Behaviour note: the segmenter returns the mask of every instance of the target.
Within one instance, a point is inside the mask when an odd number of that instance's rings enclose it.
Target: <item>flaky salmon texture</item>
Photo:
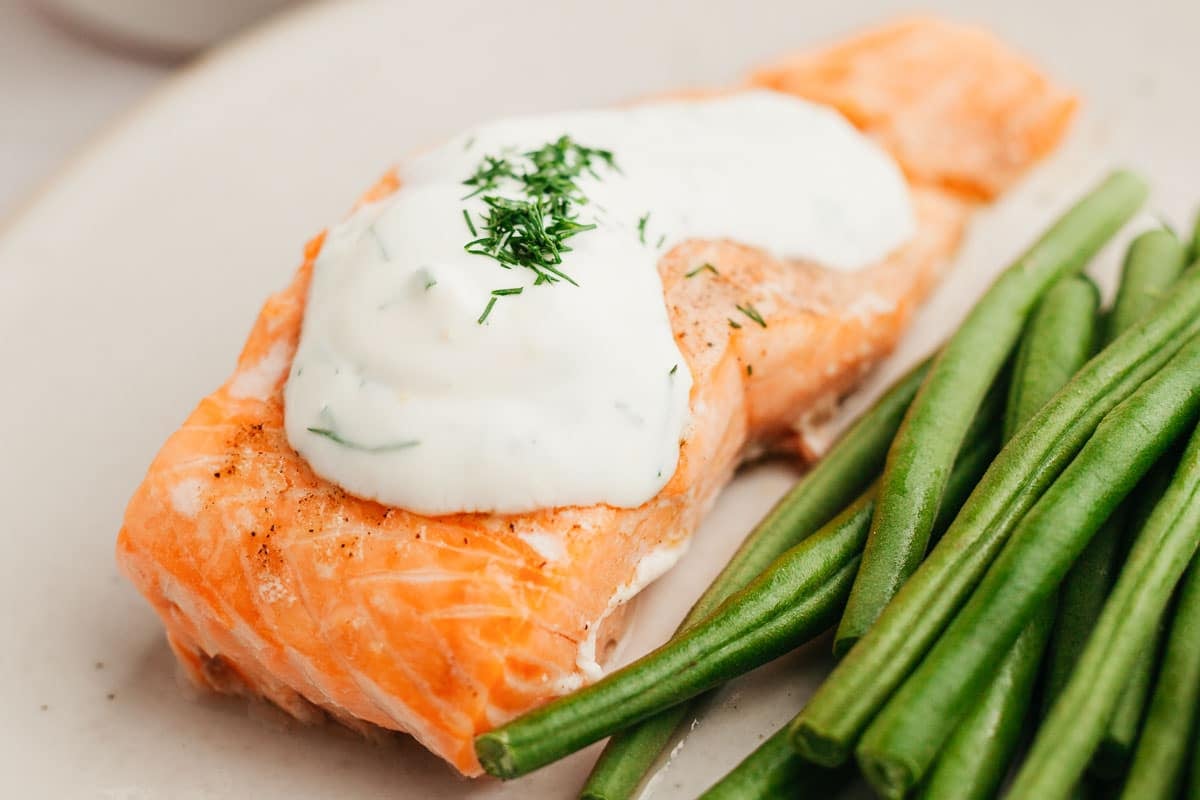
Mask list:
[[[751,247],[724,241],[686,241],[672,248],[659,263],[671,325],[696,381],[690,397],[693,425],[672,480],[656,497],[638,508],[563,507],[516,515],[468,514],[428,517],[358,499],[315,475],[285,439],[282,389],[299,336],[312,266],[323,239],[312,240],[291,286],[268,300],[228,382],[204,400],[164,446],[129,505],[116,552],[120,566],[163,618],[170,645],[194,682],[217,691],[262,696],[296,717],[406,731],[466,775],[480,774],[472,738],[590,679],[621,630],[622,606],[645,558],[684,545],[746,451],[796,436],[797,424],[845,393],[893,347],[915,308],[945,269],[973,208],[999,194],[1060,140],[1075,109],[1076,100],[985,32],[936,20],[899,22],[824,48],[784,59],[753,73],[745,85],[791,93],[832,106],[897,158],[910,182],[918,219],[917,236],[886,260],[857,272],[828,271],[817,264],[779,261]],[[770,324],[730,328],[727,310],[749,300]],[[369,202],[403,189],[391,175],[367,194]],[[685,281],[684,275],[708,261],[720,272]]]

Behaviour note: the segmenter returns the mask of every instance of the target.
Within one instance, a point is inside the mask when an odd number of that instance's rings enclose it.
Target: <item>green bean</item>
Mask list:
[[[730,597],[714,614],[643,658],[572,695],[557,700],[475,740],[476,751],[487,772],[502,777],[516,777],[695,696],[772,659],[823,631],[841,610],[858,566],[876,496],[874,484],[847,508],[812,535],[788,550],[746,588]],[[994,436],[984,435],[997,427],[982,422],[971,427],[982,435],[970,448],[996,448]],[[983,460],[965,453],[964,462],[976,466]],[[961,496],[945,502],[962,502]]]
[[[1060,588],[1056,623],[1052,635],[1047,660],[1043,702],[1047,709],[1066,684],[1085,646],[1119,569],[1119,554],[1122,534],[1125,529],[1125,506],[1118,506],[1101,527],[1072,567]]]
[[[1049,705],[1070,676],[1100,613],[1129,545],[1130,531],[1126,506],[1137,500],[1138,489],[1126,504],[1119,507],[1093,539],[1064,582],[1048,672],[1045,702]],[[1140,319],[1163,297],[1187,263],[1187,248],[1170,229],[1163,228],[1143,233],[1133,241],[1127,253],[1117,297],[1108,322],[1108,335],[1110,340]],[[1108,725],[1108,731],[1098,748],[1092,767],[1096,774],[1114,779],[1125,771],[1137,737],[1155,663],[1156,644],[1142,656]]]
[[[1146,800],[1174,798],[1182,781],[1189,743],[1195,730],[1195,709],[1200,701],[1200,562],[1195,557],[1182,583],[1162,662],[1144,727],[1135,750],[1131,768],[1121,796],[1126,800]]]
[[[987,390],[1005,363],[1037,301],[1056,280],[1078,271],[1140,206],[1147,192],[1141,180],[1129,173],[1117,172],[1074,206],[993,283],[935,359],[920,390],[910,407],[890,449],[883,473],[878,504],[858,575],[835,639],[834,653],[841,656],[860,639],[923,559],[936,517],[939,501],[970,420]]]
[[[789,743],[786,726],[773,735],[718,782],[701,795],[699,800],[802,800],[808,798],[823,800],[838,792],[853,777],[853,771],[845,768],[826,769],[797,758]]]
[[[1050,648],[1045,696],[1047,704],[1055,697],[1067,680],[1084,647],[1118,571],[1126,525],[1124,507],[1119,507],[1092,539],[1077,563],[1072,567],[1061,589],[1056,622]],[[1157,229],[1138,235],[1127,251],[1117,297],[1107,323],[1106,340],[1110,341],[1144,317],[1164,295],[1183,269],[1185,262],[1185,248],[1174,234],[1165,229]],[[1132,707],[1140,719],[1141,704]]]
[[[1118,507],[1070,571],[1064,585],[1076,591],[1089,592],[1103,586],[1101,597],[1089,597],[1076,603],[1075,609],[1095,609],[1088,617],[1073,618],[1062,624],[1072,626],[1073,634],[1062,634],[1066,643],[1062,649],[1071,653],[1069,657],[1060,652],[1048,669],[1043,702],[1047,710],[1067,682],[1089,637],[1131,543],[1127,540],[1143,526],[1151,511],[1164,492],[1178,462],[1178,453],[1170,453],[1159,460],[1125,503]],[[1134,749],[1157,660],[1158,636],[1143,653],[1124,687],[1116,709],[1109,720],[1105,734],[1097,748],[1091,766],[1092,773],[1107,780],[1114,780],[1124,774]],[[1106,535],[1113,524],[1119,526],[1121,535],[1113,545],[1117,552],[1107,559],[1104,550],[1093,547],[1097,538]],[[1088,567],[1105,572],[1111,577],[1103,581],[1071,581],[1072,575]]]
[[[1164,228],[1151,230],[1139,235],[1130,245],[1123,264],[1121,280],[1111,314],[1107,322],[1106,340],[1111,341],[1144,317],[1166,294],[1188,262],[1187,248],[1174,233]]]
[[[1026,760],[1017,774],[1009,796],[1015,800],[1050,800],[1065,796],[1084,770],[1119,699],[1121,687],[1152,637],[1155,624],[1163,615],[1176,585],[1194,556],[1200,535],[1200,431],[1193,433],[1176,473],[1163,497],[1135,539],[1135,543],[1075,671],[1038,732]],[[1140,423],[1152,426],[1149,410]],[[1197,349],[1191,342],[1179,356]],[[1190,389],[1194,392],[1194,365]]]
[[[843,435],[836,445],[786,494],[748,536],[734,556],[691,609],[676,632],[676,637],[711,614],[721,603],[764,571],[776,557],[818,529],[861,492],[880,470],[888,448],[903,415],[929,367],[927,360],[899,381]],[[691,703],[682,703],[612,736],[589,776],[580,796],[586,800],[625,800],[630,798],[677,728],[691,714]]]
[[[919,796],[928,800],[981,800],[992,796],[1002,780],[1019,738],[1054,617],[1054,605],[1052,599],[1038,612],[997,667],[986,691],[952,732],[922,786]],[[1005,418],[1005,431],[1008,438],[1058,391],[1092,354],[1097,336],[1098,290],[1088,278],[1073,275],[1052,287],[1037,308],[1022,338],[1013,372]]]
[[[1098,336],[1097,311],[1099,304],[1099,290],[1087,276],[1071,276],[1061,280],[1050,289],[1035,311],[1021,339],[1013,369],[1004,418],[1004,441],[1008,440],[1060,390],[1095,352]]]
[[[1087,363],[1063,389],[1017,433],[1000,452],[944,536],[861,642],[839,663],[792,725],[793,744],[808,759],[827,766],[842,763],[868,723],[932,644],[983,575],[1017,523],[1084,444],[1104,415],[1126,398],[1200,330],[1200,270],[1185,271],[1169,295],[1152,312]]]
[[[934,537],[939,538],[949,526],[968,496],[983,475],[998,451],[1000,443],[1000,424],[999,401],[1004,395],[998,391],[994,393],[997,401],[995,410],[988,408],[990,402],[985,399],[985,406],[976,418],[980,430],[968,433],[967,443],[959,454],[958,460],[947,484],[934,530]]]
[[[1097,746],[1090,765],[1091,772],[1102,779],[1117,780],[1126,772],[1142,727],[1142,721],[1153,683],[1162,631],[1160,626],[1156,626],[1151,641],[1139,654],[1124,683],[1114,711],[1107,722],[1104,734]]]
[[[1103,521],[1181,432],[1193,424],[1200,408],[1200,392],[1196,391],[1195,376],[1200,370],[1200,337],[1193,337],[1161,370],[1105,417],[1078,455],[1027,514],[968,601],[923,660],[871,724],[857,748],[858,762],[869,780],[885,797],[899,797],[919,780],[956,721],[960,719],[1023,628],[1037,614]],[[1043,734],[1068,698],[1084,664],[1083,659],[1043,728]],[[1084,764],[1103,731],[1097,726],[1095,740],[1084,755]],[[1080,777],[1076,773],[1062,790],[1065,795]],[[1085,652],[1085,659],[1097,638],[1095,632]]]
[[[1112,781],[1124,774],[1134,750],[1146,702],[1157,665],[1157,657],[1162,631],[1160,626],[1149,646],[1141,653],[1121,693],[1116,709],[1112,715],[1091,764],[1091,772]],[[1124,505],[1128,507],[1126,534],[1136,534],[1145,524],[1154,507],[1161,499],[1179,463],[1179,454],[1175,448],[1160,460],[1134,491],[1133,495]],[[1126,553],[1133,542],[1127,541],[1122,544]]]

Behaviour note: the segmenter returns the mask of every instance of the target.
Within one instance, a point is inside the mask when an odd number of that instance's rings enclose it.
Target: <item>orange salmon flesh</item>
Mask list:
[[[724,241],[683,241],[658,263],[671,325],[695,380],[690,400],[694,432],[682,445],[677,473],[657,496],[638,508],[562,507],[515,515],[469,514],[427,517],[360,499],[315,475],[285,439],[282,390],[300,334],[311,270],[323,238],[313,239],[290,286],[267,301],[227,383],[204,399],[158,454],[128,508],[116,549],[119,566],[161,615],[171,647],[193,681],[216,691],[262,696],[301,720],[335,719],[353,727],[376,726],[409,733],[464,774],[479,775],[472,739],[586,680],[577,663],[581,645],[594,643],[600,660],[620,634],[623,608],[610,609],[610,599],[632,581],[639,561],[656,549],[680,545],[690,537],[745,453],[795,437],[796,422],[828,408],[894,347],[915,309],[944,271],[974,207],[996,196],[1061,140],[1077,102],[989,34],[930,18],[894,24],[763,67],[743,84],[795,94],[836,108],[899,161],[910,183],[919,225],[915,238],[885,260],[856,272],[827,271],[818,264],[779,260],[751,247]],[[730,308],[751,302],[770,323],[730,328]],[[551,562],[528,543],[530,533],[557,537],[567,556]],[[403,189],[391,173],[364,197],[371,202]],[[683,277],[706,262],[720,270]]]

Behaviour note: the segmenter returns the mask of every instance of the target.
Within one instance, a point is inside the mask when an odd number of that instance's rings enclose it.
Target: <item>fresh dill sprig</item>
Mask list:
[[[563,254],[572,250],[565,242],[575,235],[596,228],[595,224],[580,222],[578,208],[589,202],[578,186],[578,178],[585,173],[599,178],[596,167],[602,164],[616,171],[617,167],[611,151],[583,146],[565,135],[538,148],[515,156],[486,156],[473,174],[462,183],[474,189],[463,200],[480,195],[486,209],[481,219],[482,236],[473,231],[474,238],[464,246],[467,252],[492,258],[505,268],[524,267],[536,273],[535,285],[563,280],[578,285],[558,267],[563,263]],[[500,195],[502,187],[514,190]]]
[[[740,329],[744,326],[732,319],[727,319],[728,323],[731,328],[736,329]]]
[[[468,209],[463,208],[462,211],[464,219],[472,236],[473,237],[477,237],[478,233],[476,228],[471,219]]]
[[[706,262],[699,267],[690,271],[685,274],[685,278],[689,279],[697,275],[703,271],[708,271],[715,275],[719,275],[718,270],[710,263]]]
[[[678,364],[675,364],[671,369],[668,374],[673,377],[676,373],[678,369]]]
[[[661,248],[664,244],[666,237],[666,233],[661,234],[655,245],[656,248]]]
[[[372,453],[379,453],[411,448],[419,444],[419,440],[408,440],[384,445],[368,446],[344,438],[332,428],[308,427],[307,431],[328,439],[346,448]]]
[[[767,328],[767,324],[762,316],[753,305],[747,302],[745,306],[739,305],[735,306],[740,312],[763,328]]]
[[[650,212],[648,212],[638,219],[637,227],[640,244],[645,244],[645,233],[647,224],[650,216]]]

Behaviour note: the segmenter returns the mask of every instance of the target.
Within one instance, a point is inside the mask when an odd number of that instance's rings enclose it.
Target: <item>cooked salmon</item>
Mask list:
[[[693,424],[672,480],[640,508],[561,507],[514,515],[468,514],[429,517],[359,499],[315,475],[285,439],[282,390],[300,333],[311,270],[323,237],[312,240],[291,286],[267,301],[228,382],[204,400],[163,447],[129,505],[117,546],[118,563],[163,618],[171,647],[195,683],[218,691],[263,696],[303,721],[326,718],[408,732],[466,775],[479,774],[472,738],[594,677],[588,667],[620,633],[623,603],[646,556],[685,544],[745,454],[790,436],[798,421],[829,406],[894,346],[915,308],[945,269],[973,208],[999,193],[1060,140],[1076,102],[986,33],[933,19],[902,22],[763,68],[748,83],[800,95],[835,107],[896,157],[910,181],[919,223],[916,237],[884,261],[856,272],[830,271],[819,264],[777,260],[754,248],[725,241],[686,241],[671,249],[659,263],[672,328],[695,379],[690,400]],[[749,299],[770,325],[729,326],[729,309]],[[404,189],[392,173],[366,195],[368,202]],[[704,262],[720,268],[685,279]]]

